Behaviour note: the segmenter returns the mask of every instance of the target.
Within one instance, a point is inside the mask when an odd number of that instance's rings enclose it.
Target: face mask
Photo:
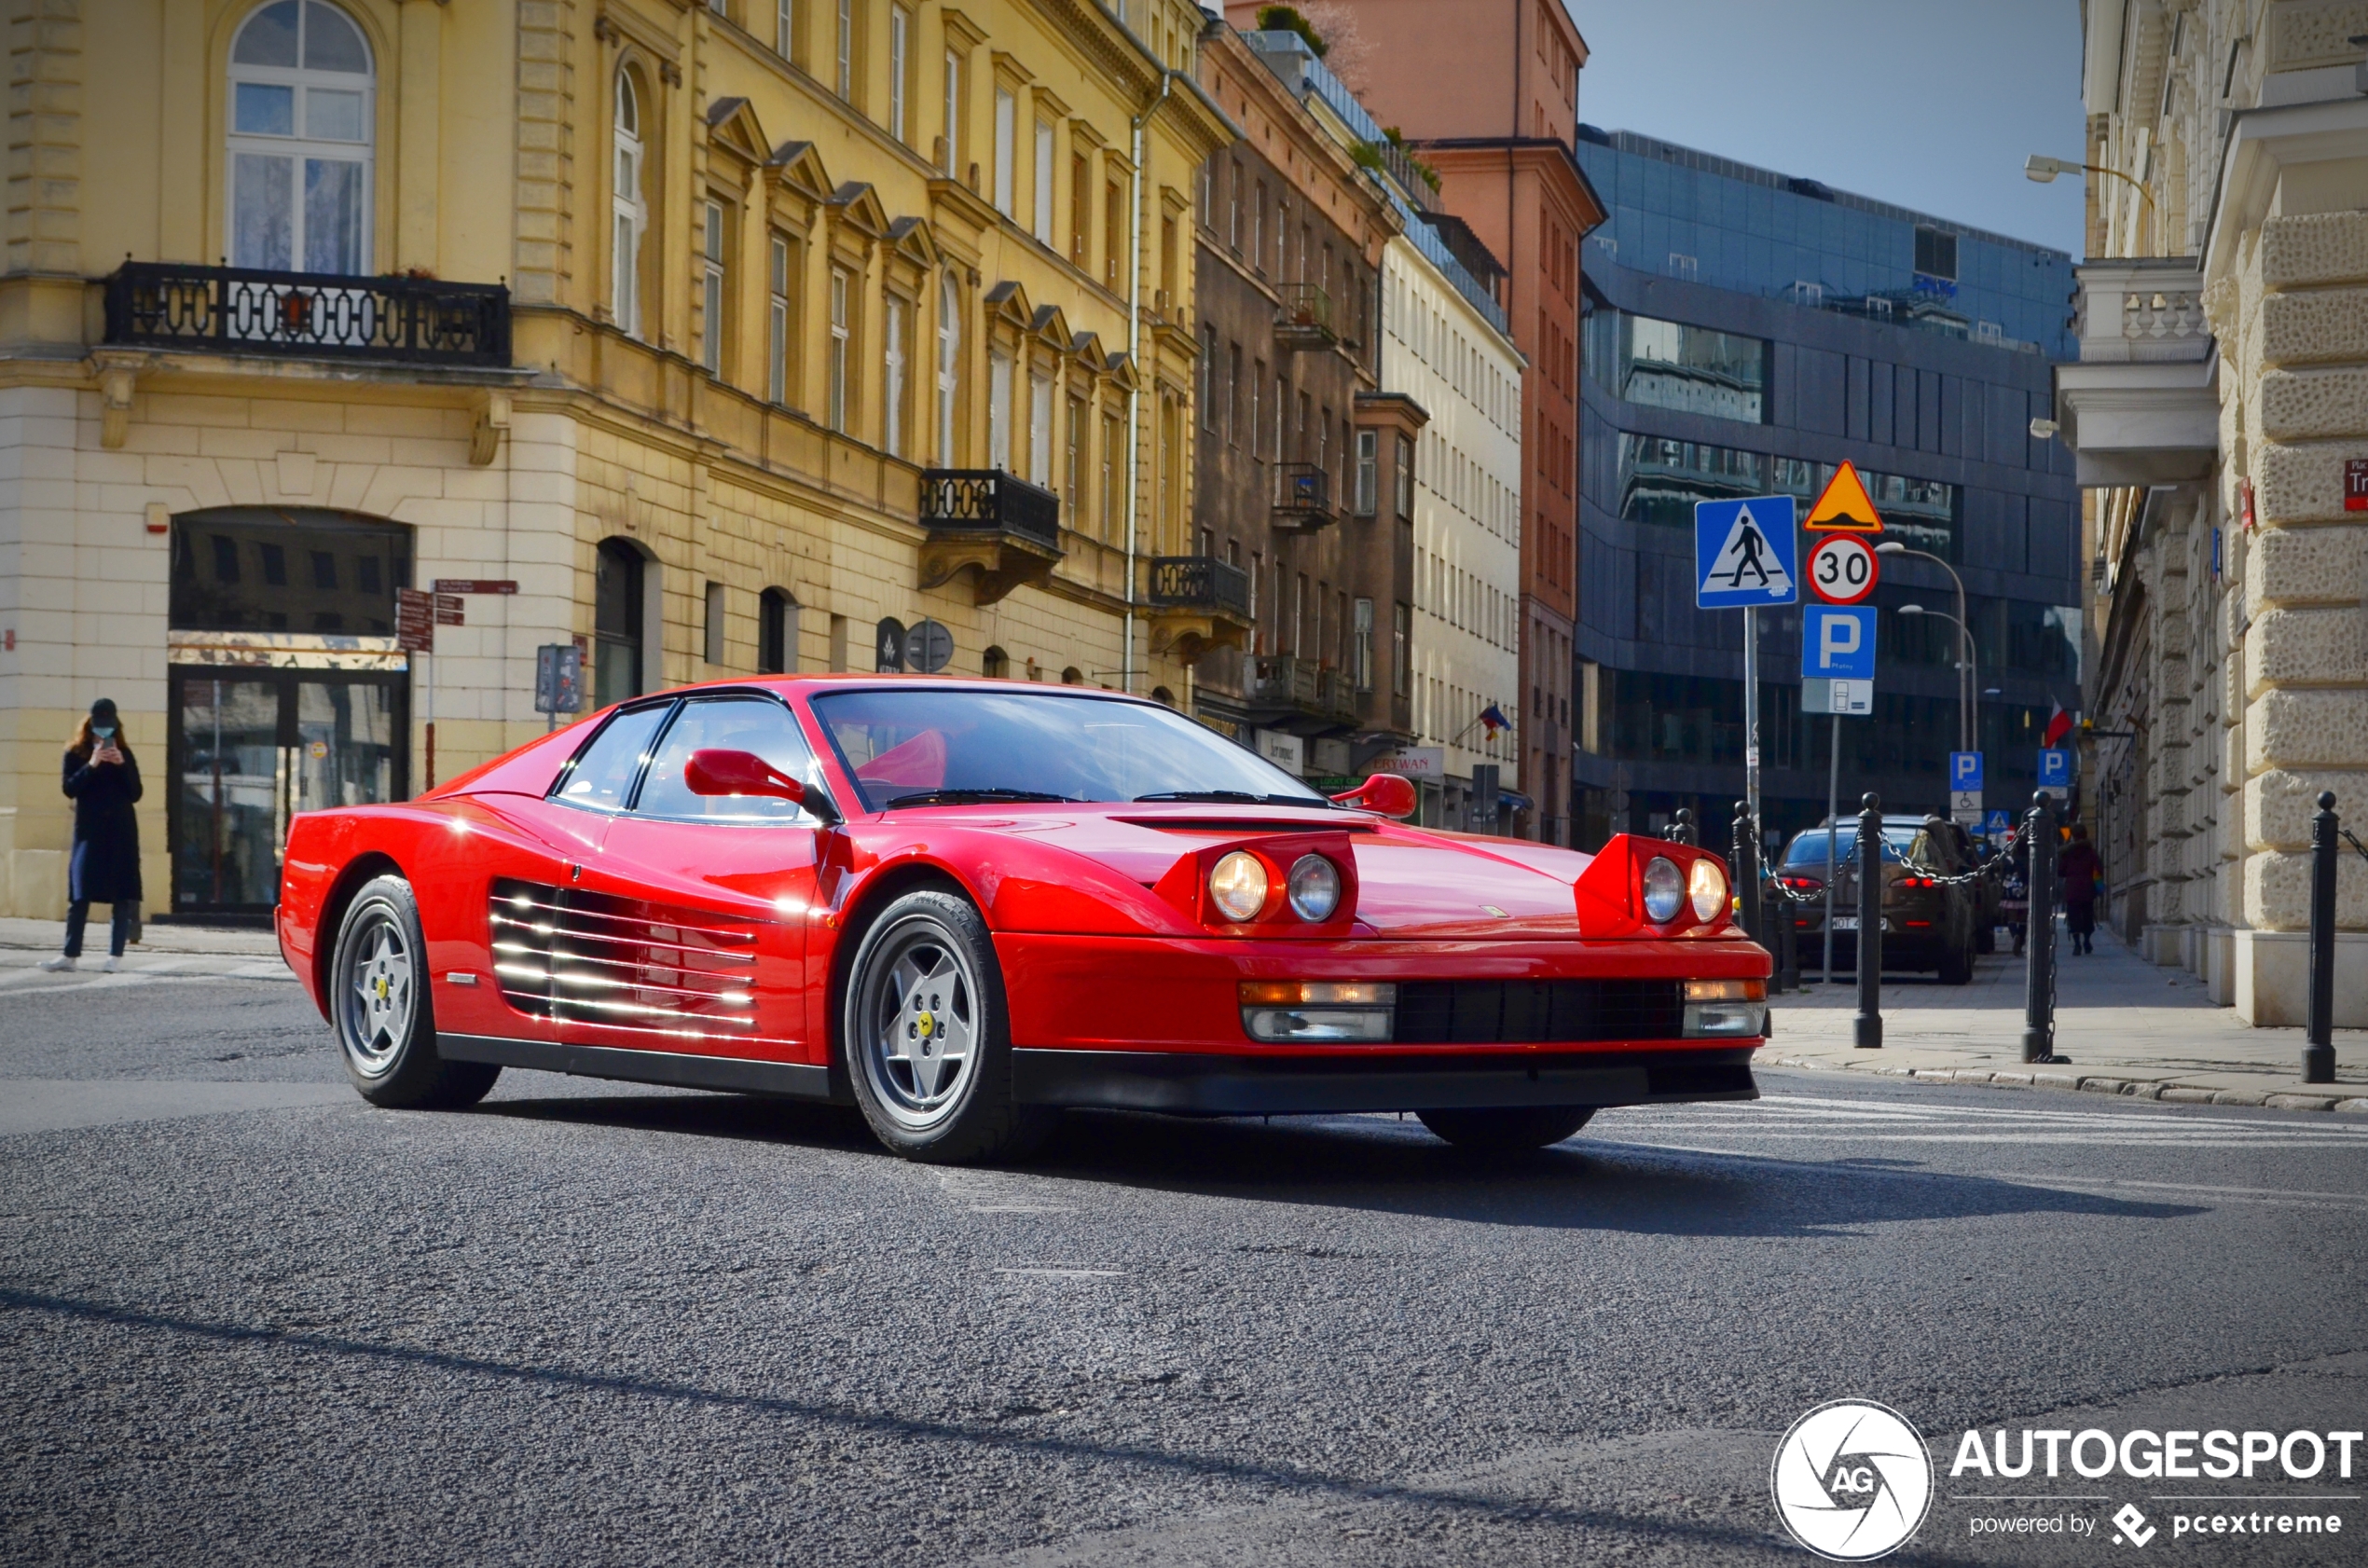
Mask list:
[[[112,740],[117,732],[116,725],[93,725],[92,734],[96,739],[103,742]]]

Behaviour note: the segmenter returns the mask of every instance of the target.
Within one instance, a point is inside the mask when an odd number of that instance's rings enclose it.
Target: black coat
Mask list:
[[[93,764],[87,755],[69,750],[63,760],[62,793],[76,801],[76,819],[69,879],[70,901],[109,903],[138,901],[142,897],[137,825],[133,807],[144,792],[135,757],[126,749],[122,764]]]

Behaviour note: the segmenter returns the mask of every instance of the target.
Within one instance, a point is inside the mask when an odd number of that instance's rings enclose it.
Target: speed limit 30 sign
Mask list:
[[[1879,574],[1877,556],[1865,539],[1853,534],[1838,533],[1825,536],[1810,552],[1807,571],[1810,588],[1825,602],[1841,605],[1856,604],[1866,598],[1876,587]]]

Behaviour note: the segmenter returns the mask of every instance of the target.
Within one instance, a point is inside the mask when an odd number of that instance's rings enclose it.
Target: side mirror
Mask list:
[[[722,749],[705,749],[693,751],[684,767],[684,783],[692,793],[703,796],[734,796],[777,798],[805,807],[827,821],[837,818],[824,798],[750,752]]]
[[[1357,789],[1329,797],[1337,805],[1356,807],[1387,817],[1403,819],[1413,815],[1419,807],[1418,794],[1412,783],[1398,774],[1377,773],[1370,777]]]

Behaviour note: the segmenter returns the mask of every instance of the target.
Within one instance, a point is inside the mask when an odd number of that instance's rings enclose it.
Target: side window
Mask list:
[[[778,700],[754,696],[727,696],[688,700],[660,742],[634,808],[638,815],[675,819],[738,823],[815,823],[817,819],[788,801],[765,797],[704,796],[692,793],[684,781],[684,768],[694,751],[711,748],[752,752],[787,776],[805,782],[813,777],[812,754],[789,709]]]
[[[673,704],[661,703],[615,714],[563,773],[554,791],[554,798],[571,805],[604,811],[622,810],[659,728]]]

